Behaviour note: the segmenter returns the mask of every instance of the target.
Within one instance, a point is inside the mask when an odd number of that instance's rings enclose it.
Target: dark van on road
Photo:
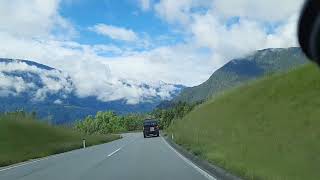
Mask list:
[[[145,139],[146,137],[151,135],[159,137],[159,124],[157,120],[153,119],[146,119],[145,121],[144,119],[143,128],[143,133]]]

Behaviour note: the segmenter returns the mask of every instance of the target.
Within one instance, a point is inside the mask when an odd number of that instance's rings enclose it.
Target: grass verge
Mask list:
[[[109,142],[121,137],[118,135],[85,135],[67,128],[50,126],[44,123],[36,121],[32,116],[21,113],[11,113],[13,114],[0,115],[0,166],[4,166],[28,160],[47,156],[72,150],[77,149],[82,147],[82,139],[85,138],[88,146]]]
[[[318,68],[313,65],[308,65],[303,67],[281,75],[275,75],[242,87],[237,88],[198,107],[181,120],[175,121],[168,131],[174,134],[176,142],[195,154],[236,174],[247,179],[289,180],[300,179],[319,179],[320,173],[318,166],[320,163],[320,119],[320,73]]]

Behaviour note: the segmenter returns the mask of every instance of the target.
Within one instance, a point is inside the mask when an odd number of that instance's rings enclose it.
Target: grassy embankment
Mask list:
[[[54,154],[64,152],[82,147],[82,139],[85,138],[88,146],[94,145],[111,141],[120,138],[118,135],[85,135],[70,129],[61,127],[55,127],[36,121],[31,115],[27,115],[23,113],[11,113],[13,114],[0,115],[0,166],[8,165],[19,162],[25,161],[30,159],[43,157]]]
[[[308,65],[301,68],[293,70],[286,74],[274,75],[227,92],[198,107],[181,120],[177,120],[171,128],[177,143],[184,146],[195,154],[212,162],[246,179],[272,179],[277,180],[310,179],[319,179],[320,173],[318,169],[320,161],[320,72],[318,68],[313,65]]]

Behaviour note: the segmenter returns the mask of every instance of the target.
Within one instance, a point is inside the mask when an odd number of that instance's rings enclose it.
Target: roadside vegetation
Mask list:
[[[92,134],[102,134],[117,133],[121,133],[135,131],[142,131],[143,127],[143,122],[145,119],[152,118],[157,119],[159,122],[161,130],[168,127],[174,119],[180,119],[194,108],[196,104],[189,105],[189,104],[180,102],[167,109],[157,109],[150,113],[140,114],[134,114],[118,115],[114,112],[110,111],[103,112],[99,112],[94,116],[87,116],[84,120],[80,120],[76,122],[74,126],[77,131],[87,134],[91,135]]]
[[[318,68],[313,65],[308,65],[291,71],[285,74],[275,75],[256,81],[251,84],[240,87],[226,93],[199,106],[180,120],[175,121],[168,131],[174,134],[174,140],[181,145],[195,154],[234,173],[247,179],[270,179],[274,180],[285,179],[291,180],[298,179],[319,179],[320,173],[318,166],[320,163],[320,145],[319,141],[320,137],[320,73]]]
[[[157,109],[155,110],[151,113],[154,118],[159,120],[160,122],[160,127],[161,129],[165,129],[169,127],[174,120],[181,119],[187,114],[195,108],[196,106],[200,104],[201,103],[194,103],[190,104],[183,102],[179,102],[177,103],[170,106],[172,107],[165,109]]]
[[[82,147],[82,139],[86,138],[86,145],[89,146],[107,142],[120,138],[120,136],[111,134],[105,135],[86,135],[73,130],[69,128],[51,126],[36,119],[35,113],[29,114],[22,111],[0,114],[0,166],[4,166],[36,158],[44,157],[50,155],[64,152]]]
[[[144,119],[145,119],[150,116],[146,114],[138,114],[118,115],[111,111],[108,111],[104,112],[99,112],[94,116],[88,116],[83,120],[77,121],[75,124],[75,129],[83,133],[91,135],[92,134],[102,134],[117,133],[133,131],[141,131]]]

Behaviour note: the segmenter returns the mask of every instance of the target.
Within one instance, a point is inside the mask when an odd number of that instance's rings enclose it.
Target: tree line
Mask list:
[[[165,109],[161,109],[159,108],[150,113],[141,114],[135,113],[137,114],[117,115],[115,112],[109,111],[104,112],[100,111],[94,116],[91,115],[86,117],[84,120],[77,121],[74,126],[76,130],[88,134],[102,134],[117,133],[142,130],[143,126],[143,121],[148,118],[156,119],[159,121],[160,129],[165,129],[169,127],[172,122],[176,119],[180,119],[184,117],[188,113],[193,110],[195,106],[199,104],[199,103],[190,104],[181,102],[175,104],[169,108]]]
[[[122,115],[118,115],[114,112],[110,111],[103,112],[99,111],[95,116],[90,115],[88,116],[83,120],[77,121],[75,125],[75,129],[81,132],[88,134],[102,134],[117,133],[130,131],[141,130],[142,128],[143,120],[147,118],[147,114],[134,114]]]
[[[154,118],[159,120],[161,129],[165,129],[169,127],[174,120],[176,120],[181,119],[191,111],[198,105],[201,103],[194,103],[190,104],[185,102],[179,102],[171,106],[169,107],[171,108],[167,108],[159,109],[161,108],[155,109],[152,113],[152,114]]]

